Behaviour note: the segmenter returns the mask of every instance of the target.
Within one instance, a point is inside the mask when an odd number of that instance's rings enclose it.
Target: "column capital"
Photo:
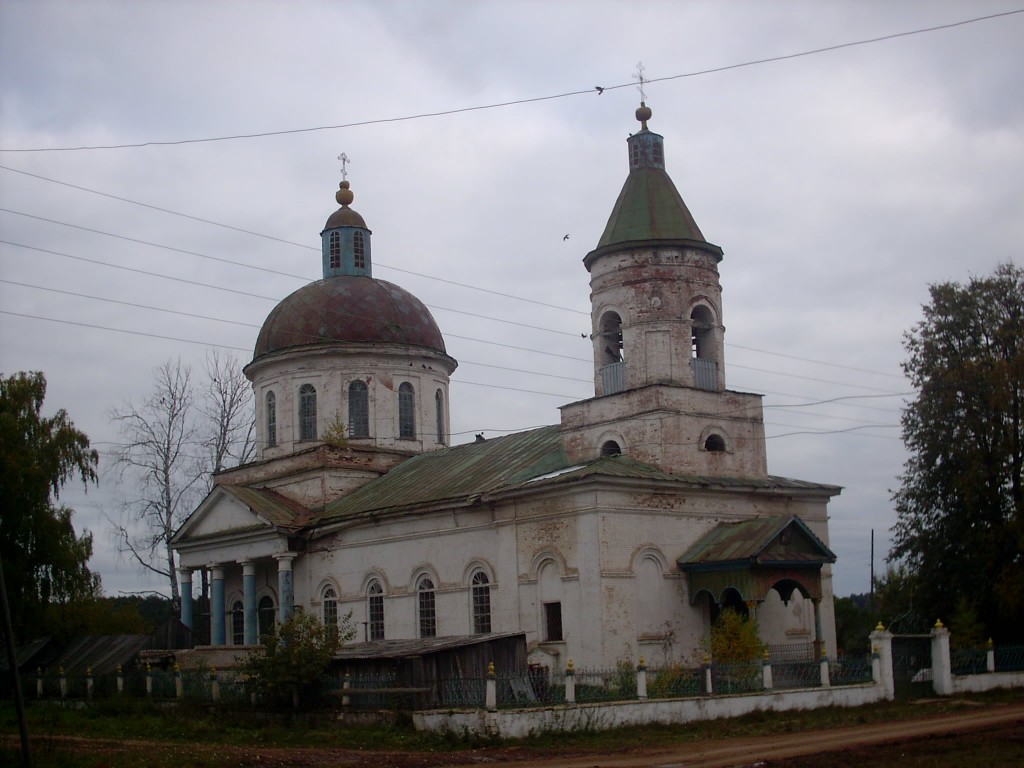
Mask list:
[[[209,567],[210,575],[211,580],[224,580],[224,566],[220,564],[215,565],[211,564]]]
[[[256,576],[256,566],[254,561],[248,560],[241,560],[237,562],[243,567],[243,576]]]
[[[194,569],[190,567],[177,567],[176,569],[179,581],[179,583],[186,581],[191,581],[191,579]]]
[[[293,552],[281,553],[274,555],[274,557],[277,561],[279,571],[288,571],[292,570],[292,562],[298,555],[298,553]]]

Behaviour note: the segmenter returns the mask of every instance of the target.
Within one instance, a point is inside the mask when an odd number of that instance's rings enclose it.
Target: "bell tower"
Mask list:
[[[635,114],[642,127],[627,139],[629,171],[598,244],[582,261],[590,274],[594,397],[562,408],[562,423],[569,455],[583,460],[621,452],[670,472],[740,475],[767,475],[760,396],[730,392],[726,388],[722,295],[718,267],[723,257],[722,249],[706,240],[666,170],[664,138],[647,127],[653,111],[643,101]]]

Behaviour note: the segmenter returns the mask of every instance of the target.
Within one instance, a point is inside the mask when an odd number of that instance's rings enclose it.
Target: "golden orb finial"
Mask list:
[[[339,185],[339,189],[336,195],[336,201],[343,206],[347,206],[351,204],[354,199],[354,194],[350,189],[350,182],[343,180]]]

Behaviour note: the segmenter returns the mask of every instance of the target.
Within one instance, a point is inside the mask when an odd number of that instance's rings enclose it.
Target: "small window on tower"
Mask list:
[[[604,457],[621,455],[621,448],[617,442],[613,440],[608,440],[601,447],[601,456]]]
[[[354,234],[353,239],[353,263],[355,268],[360,269],[366,269],[365,240],[363,232],[357,230]]]
[[[341,266],[341,255],[340,236],[338,232],[332,232],[329,236],[329,268],[336,269]]]
[[[705,450],[709,452],[725,452],[726,446],[723,437],[717,434],[712,434],[707,437],[704,446]]]

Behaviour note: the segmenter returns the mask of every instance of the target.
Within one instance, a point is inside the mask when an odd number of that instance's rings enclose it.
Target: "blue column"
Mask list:
[[[211,645],[222,646],[226,644],[226,633],[224,587],[224,567],[216,566],[211,569]]]
[[[178,576],[180,599],[180,619],[183,624],[191,630],[193,626],[192,578],[192,569],[188,568],[180,568],[177,570]]]
[[[244,641],[246,645],[256,645],[258,641],[258,627],[256,597],[256,579],[255,564],[249,560],[242,563],[243,569],[243,601],[244,623]]]
[[[292,561],[296,556],[295,552],[276,556],[278,563],[278,589],[280,598],[279,605],[279,622],[284,623],[292,616],[294,609],[294,595]]]

